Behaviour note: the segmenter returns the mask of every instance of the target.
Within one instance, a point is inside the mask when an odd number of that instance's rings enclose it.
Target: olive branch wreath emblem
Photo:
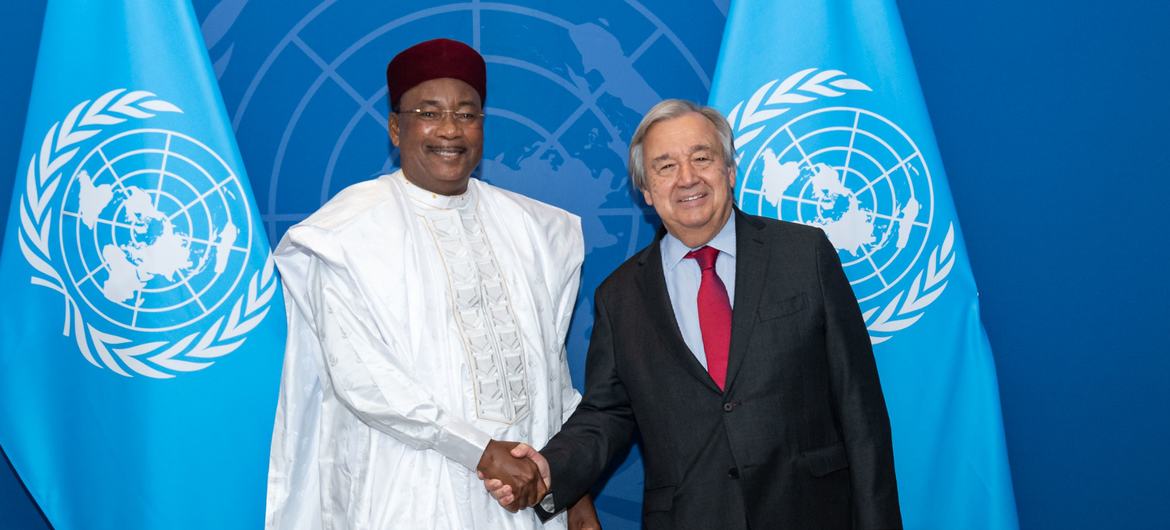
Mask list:
[[[160,379],[174,378],[174,374],[201,370],[240,347],[246,340],[246,335],[262,321],[270,309],[269,304],[278,286],[274,273],[274,262],[270,253],[263,267],[251,276],[245,296],[240,297],[227,315],[222,316],[204,330],[188,334],[176,340],[162,340],[139,343],[128,338],[104,331],[85,321],[77,301],[73,299],[53,261],[49,249],[52,226],[51,206],[62,179],[62,168],[75,158],[84,142],[102,133],[105,127],[120,124],[132,119],[145,120],[162,113],[183,113],[180,108],[148,91],[114,89],[93,100],[86,100],[74,106],[64,119],[53,124],[30,159],[26,173],[24,194],[19,206],[20,223],[18,242],[25,259],[38,272],[31,277],[31,283],[51,289],[61,294],[64,300],[64,317],[63,336],[73,335],[81,353],[89,363],[127,377],[141,376]]]
[[[873,91],[867,84],[849,77],[841,70],[809,68],[797,72],[781,80],[775,79],[763,84],[745,101],[741,101],[734,106],[728,116],[735,138],[737,163],[744,157],[744,146],[750,145],[765,129],[767,122],[803,104],[815,101],[819,98],[834,98],[858,91]],[[947,278],[955,263],[954,242],[954,226],[951,222],[942,243],[932,249],[928,257],[925,270],[919,271],[907,289],[894,295],[888,302],[868,309],[862,314],[873,345],[891,339],[894,334],[911,326],[923,316],[927,307],[940,297],[947,285]]]

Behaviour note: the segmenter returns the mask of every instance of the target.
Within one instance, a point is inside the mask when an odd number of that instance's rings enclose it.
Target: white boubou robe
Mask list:
[[[310,217],[289,230],[274,253],[285,287],[289,332],[270,456],[266,527],[284,529],[509,529],[564,528],[563,516],[542,526],[531,509],[512,514],[499,506],[477,478],[475,468],[489,439],[525,441],[539,449],[557,432],[581,399],[568,374],[564,346],[578,287],[584,248],[579,218],[564,211],[472,179],[465,194],[455,197],[435,195],[411,184],[398,172],[347,188]]]

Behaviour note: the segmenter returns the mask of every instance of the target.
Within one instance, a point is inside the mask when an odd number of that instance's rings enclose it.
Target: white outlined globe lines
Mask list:
[[[752,142],[742,152],[738,200],[745,212],[823,227],[841,220],[842,213],[849,210],[851,200],[873,227],[871,239],[843,243],[839,236],[834,242],[859,302],[863,305],[889,292],[921,266],[919,261],[927,247],[934,215],[934,192],[929,171],[916,144],[904,130],[879,114],[863,109],[847,107],[827,107],[799,114],[774,130],[766,132],[763,140]],[[769,189],[764,174],[768,158],[774,156],[776,161],[801,167],[801,175],[781,190]],[[829,194],[814,182],[817,168],[832,169],[825,174],[835,174],[848,193]],[[834,233],[830,225],[826,230],[832,238]],[[900,238],[899,229],[908,232]]]
[[[387,157],[386,120],[387,105],[383,69],[391,54],[419,41],[437,37],[458,38],[480,49],[488,62],[489,82],[483,177],[493,183],[557,205],[585,204],[596,211],[573,209],[582,215],[588,233],[600,234],[600,246],[587,241],[588,248],[617,244],[624,255],[636,250],[639,226],[647,222],[622,189],[621,197],[607,197],[625,182],[626,142],[642,113],[657,101],[658,94],[637,62],[642,53],[674,54],[673,63],[688,65],[696,72],[688,83],[704,91],[709,79],[670,28],[637,2],[616,2],[608,9],[622,13],[589,13],[593,21],[637,19],[637,24],[607,27],[588,21],[579,23],[581,9],[569,6],[543,6],[539,9],[508,3],[446,5],[402,13],[403,8],[325,3],[309,9],[281,35],[274,35],[275,45],[258,65],[226,70],[225,81],[238,74],[250,78],[236,105],[228,99],[270,237],[277,237],[344,187],[394,167],[396,160]],[[622,60],[607,71],[608,50],[616,50]],[[347,22],[324,32],[326,20]],[[519,30],[530,39],[514,39]]]
[[[218,154],[188,135],[160,129],[134,129],[111,136],[87,151],[64,184],[62,209],[57,214],[58,237],[67,285],[92,313],[121,328],[141,332],[170,331],[188,326],[236,298],[236,289],[244,275],[252,247],[252,222],[250,209],[231,207],[245,197],[239,178]],[[165,223],[169,223],[174,241],[181,243],[188,255],[188,263],[169,274],[137,274],[142,286],[124,299],[112,299],[101,291],[114,272],[105,253],[112,251],[134,261],[129,249],[136,247],[147,255]],[[108,203],[91,213],[88,223],[81,214],[83,186],[109,189]],[[134,193],[150,199],[149,207],[162,214],[157,220],[129,214],[127,202]],[[217,245],[221,237],[234,229],[230,244]]]

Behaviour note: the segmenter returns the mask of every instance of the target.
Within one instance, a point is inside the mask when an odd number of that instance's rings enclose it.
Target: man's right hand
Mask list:
[[[485,481],[485,485],[505,508],[514,512],[534,505],[544,497],[548,490],[547,463],[543,471],[534,460],[527,456],[533,449],[525,444],[490,440],[477,466],[478,476]]]

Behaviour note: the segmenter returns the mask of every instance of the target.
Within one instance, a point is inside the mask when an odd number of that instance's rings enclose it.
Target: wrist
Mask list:
[[[488,439],[481,452],[478,460],[474,468],[474,470],[482,472],[490,468],[494,458],[491,450],[493,445],[497,443],[495,439]]]

